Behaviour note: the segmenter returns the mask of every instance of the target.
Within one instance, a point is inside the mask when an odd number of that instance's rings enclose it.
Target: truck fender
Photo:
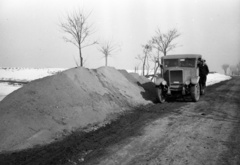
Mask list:
[[[164,81],[166,81],[161,77],[157,77],[155,81],[155,85],[158,86]]]
[[[199,81],[200,77],[198,76],[196,77],[192,77],[191,80],[191,84],[192,84],[196,85]]]

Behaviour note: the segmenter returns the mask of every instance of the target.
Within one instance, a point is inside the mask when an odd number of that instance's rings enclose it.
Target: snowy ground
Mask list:
[[[16,90],[22,87],[22,84],[16,84],[18,83],[12,84],[13,83],[3,82],[6,81],[14,81],[27,82],[48,76],[50,76],[62,71],[66,70],[66,68],[0,68],[0,101],[7,95]]]
[[[22,87],[22,85],[20,84],[12,84],[2,81],[14,81],[27,82],[44,77],[53,75],[59,72],[66,70],[66,68],[0,68],[0,101],[9,94],[14,91]],[[207,86],[210,85],[217,83],[221,81],[227,80],[231,78],[232,77],[224,75],[217,73],[212,73],[214,74],[209,74],[207,78]]]
[[[0,68],[0,80],[8,80],[25,81],[30,81],[41,78],[55,74],[64,70],[66,70],[66,68]]]
[[[212,85],[214,84],[222,81],[231,79],[231,76],[227,76],[219,73],[211,73],[213,74],[209,74],[207,77],[207,81],[206,84],[207,86]]]

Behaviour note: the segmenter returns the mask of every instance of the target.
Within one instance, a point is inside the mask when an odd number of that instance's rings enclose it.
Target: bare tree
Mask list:
[[[144,73],[143,69],[144,71],[145,69],[144,60],[144,56],[141,56],[139,53],[136,58],[136,59],[141,61],[142,64],[143,62],[142,71],[142,76]]]
[[[227,69],[229,68],[229,64],[224,64],[223,63],[222,68],[224,71],[225,75],[227,75]]]
[[[154,72],[152,78],[151,79],[152,81],[155,76],[156,76],[158,68],[160,67],[160,52],[161,51],[157,50],[157,55],[155,55],[152,59],[153,63],[154,61],[154,66],[153,70]]]
[[[239,76],[240,74],[240,60],[236,66],[237,68],[237,72]]]
[[[105,66],[109,65],[108,64],[108,57],[112,55],[113,53],[117,51],[119,47],[115,44],[114,44],[111,42],[106,42],[102,44],[100,44],[100,48],[99,51],[104,54],[105,62]]]
[[[153,38],[152,36],[152,44],[153,48],[157,48],[156,49],[164,54],[164,56],[166,56],[168,52],[174,49],[177,45],[177,44],[172,43],[174,39],[175,39],[181,35],[175,28],[168,31],[166,34],[162,33],[161,32],[159,28],[156,30],[156,34]]]
[[[145,76],[149,77],[150,71],[151,65],[150,67],[149,60],[149,56],[145,65],[146,71]]]
[[[159,56],[155,56],[152,58],[152,62],[154,63],[153,71],[154,71],[153,75],[150,76],[152,76],[151,81],[155,78],[153,77],[156,77],[158,67],[159,69],[160,61],[160,57]]]
[[[89,25],[88,26],[87,21],[91,13],[87,14],[89,15],[85,15],[79,10],[67,15],[65,22],[61,22],[60,25],[61,29],[70,36],[68,37],[63,37],[66,42],[69,42],[75,45],[78,49],[79,50],[80,66],[83,66],[83,62],[82,49],[89,46],[96,44],[97,44],[97,41],[89,42],[87,42],[87,38],[92,34],[91,25]]]
[[[138,66],[135,66],[134,69],[134,73],[138,73]]]
[[[230,67],[229,65],[230,74],[232,75],[236,75],[237,74],[237,70],[238,70],[236,65],[231,65]]]
[[[156,35],[152,37],[151,42],[152,47],[156,49],[157,51],[157,56],[154,57],[155,63],[157,63],[158,64],[154,64],[154,76],[156,75],[157,71],[160,66],[160,52],[162,52],[164,56],[166,56],[168,52],[176,48],[177,44],[172,41],[181,35],[175,28],[168,31],[166,34],[162,33],[161,32],[159,28],[156,31]],[[154,78],[153,76],[152,79]]]
[[[151,44],[145,44],[147,45],[142,45],[143,49],[143,51],[144,55],[142,56],[139,55],[135,58],[142,61],[142,75],[145,76],[145,72],[146,66],[150,65],[148,64],[149,60],[150,52],[152,51],[152,47]]]

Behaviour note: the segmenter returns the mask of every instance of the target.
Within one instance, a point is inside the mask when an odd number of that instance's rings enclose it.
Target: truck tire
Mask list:
[[[192,85],[191,88],[191,96],[193,101],[196,102],[199,100],[200,96],[200,88],[199,84],[195,84],[197,85]]]
[[[157,90],[158,101],[161,103],[164,103],[165,101],[165,96],[163,95],[163,91],[161,87],[158,87]]]

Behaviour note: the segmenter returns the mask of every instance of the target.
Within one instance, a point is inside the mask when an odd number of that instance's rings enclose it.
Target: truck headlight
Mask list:
[[[190,80],[187,80],[185,83],[185,85],[189,85],[190,84]]]
[[[166,81],[162,81],[162,85],[166,85],[168,83]]]
[[[192,77],[191,79],[191,83],[195,85],[199,82],[199,77]]]

